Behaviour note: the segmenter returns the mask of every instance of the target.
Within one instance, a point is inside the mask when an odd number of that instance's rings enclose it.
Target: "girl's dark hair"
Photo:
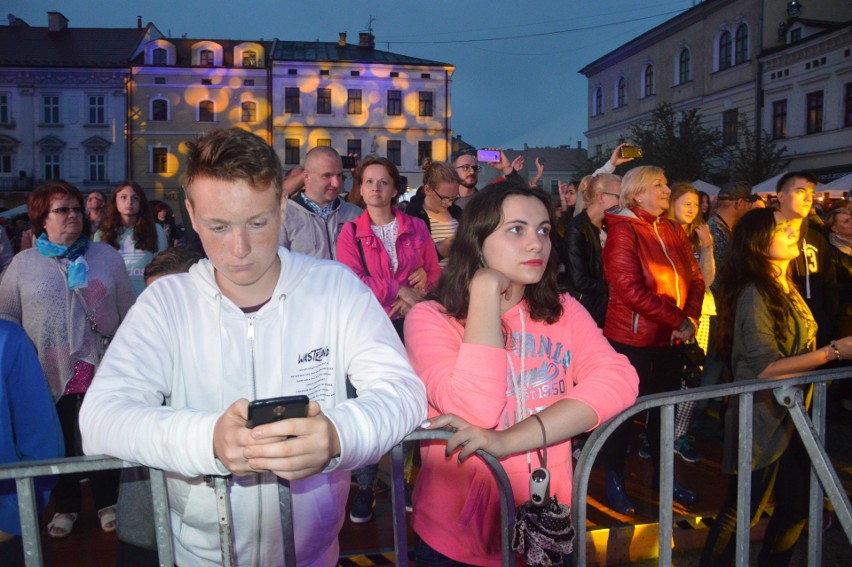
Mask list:
[[[470,283],[476,271],[482,267],[482,251],[484,240],[497,229],[503,218],[502,204],[508,197],[519,196],[537,199],[545,206],[552,226],[556,226],[549,196],[537,189],[530,189],[518,183],[505,181],[488,186],[488,190],[477,192],[467,205],[459,223],[449,260],[437,286],[429,296],[444,307],[447,314],[462,322],[466,320],[470,299]],[[558,262],[552,245],[551,251],[542,279],[536,284],[526,286],[524,296],[532,319],[552,324],[559,320],[563,312],[556,278]]]
[[[119,184],[109,199],[107,215],[102,224],[101,231],[101,241],[118,249],[118,237],[124,228],[122,223],[121,214],[117,211],[116,202],[118,193],[126,187],[130,187],[139,199],[139,208],[134,227],[134,244],[137,249],[157,253],[159,248],[155,221],[149,204],[145,192],[139,184],[133,181],[125,181]]]
[[[737,302],[742,292],[748,287],[753,285],[765,300],[773,323],[773,332],[780,339],[786,335],[786,322],[789,315],[785,291],[777,282],[778,268],[770,262],[768,251],[776,228],[774,209],[765,208],[748,211],[735,225],[729,256],[723,263],[720,274],[719,299],[718,305],[725,307],[719,310],[719,339],[717,349],[723,357],[727,358],[731,356]],[[796,293],[789,271],[784,276],[790,280],[791,293]]]

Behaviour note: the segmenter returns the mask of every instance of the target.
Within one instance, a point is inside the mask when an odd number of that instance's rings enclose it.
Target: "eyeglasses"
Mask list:
[[[440,198],[442,205],[451,205],[460,198],[460,194],[453,197],[446,197],[442,195],[436,190],[432,188],[432,191]]]
[[[477,172],[477,174],[480,170],[481,172],[482,166],[476,165],[463,164],[455,167],[457,168],[455,169],[460,169],[466,172],[471,172],[469,171]]]
[[[78,214],[82,214],[83,210],[81,207],[59,207],[48,211],[51,213],[55,213],[62,216],[67,216],[73,213]]]

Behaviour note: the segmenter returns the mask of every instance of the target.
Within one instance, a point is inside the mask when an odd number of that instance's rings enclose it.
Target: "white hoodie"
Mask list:
[[[161,278],[141,295],[114,337],[79,413],[85,453],[110,455],[168,471],[169,502],[177,565],[217,565],[221,563],[214,491],[203,475],[223,474],[213,455],[213,428],[218,417],[238,398],[256,399],[302,394],[317,402],[339,432],[341,454],[323,473],[291,484],[297,557],[299,566],[335,565],[338,558],[337,534],[342,526],[351,470],[376,461],[426,417],[425,386],[413,372],[394,329],[372,292],[342,265],[278,249],[283,268],[271,300],[256,313],[245,314],[218,290],[212,265],[204,259],[187,273]],[[284,563],[276,478],[268,473],[232,479],[231,496],[237,565],[274,566]],[[358,391],[358,399],[347,399],[345,381],[347,375]]]

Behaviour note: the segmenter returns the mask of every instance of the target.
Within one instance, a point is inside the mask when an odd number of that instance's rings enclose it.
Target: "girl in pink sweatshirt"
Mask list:
[[[572,473],[570,437],[591,429],[635,402],[638,389],[638,376],[625,357],[615,353],[583,306],[566,294],[560,296],[556,282],[557,261],[551,250],[552,213],[547,195],[506,181],[477,194],[468,204],[457,233],[449,263],[430,301],[416,304],[406,319],[407,350],[414,369],[426,384],[431,428],[450,425],[459,429],[446,446],[442,441],[422,445],[423,465],[415,487],[413,527],[418,536],[417,564],[450,560],[471,565],[500,565],[500,515],[498,486],[484,463],[468,458],[479,448],[501,459],[512,485],[516,506],[529,499],[530,471],[540,466],[535,450],[543,444],[541,427],[530,415],[537,414],[547,435],[551,492],[561,502],[570,504]]]

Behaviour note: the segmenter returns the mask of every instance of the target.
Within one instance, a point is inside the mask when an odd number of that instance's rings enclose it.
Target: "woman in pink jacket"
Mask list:
[[[479,459],[467,459],[479,448],[501,459],[518,504],[529,499],[530,470],[540,466],[534,450],[543,444],[542,426],[546,432],[552,493],[563,503],[571,503],[572,462],[570,437],[591,429],[635,402],[639,379],[625,357],[615,353],[587,311],[567,294],[560,296],[556,282],[557,260],[552,252],[551,233],[554,218],[546,194],[505,181],[477,194],[468,204],[459,226],[450,261],[429,301],[416,305],[406,319],[407,349],[412,365],[427,387],[431,428],[449,425],[459,429],[447,446],[439,442],[423,444],[421,472],[415,485],[413,527],[418,536],[417,564],[500,565],[500,513],[498,488],[489,470]],[[459,455],[447,456],[461,447]]]
[[[354,174],[367,210],[341,230],[337,243],[337,260],[351,268],[373,292],[392,320],[400,323],[395,325],[400,332],[402,319],[415,304],[423,300],[425,295],[437,283],[441,271],[429,231],[423,222],[401,212],[394,207],[400,190],[400,175],[396,166],[389,160],[379,157],[369,157],[360,163]]]

